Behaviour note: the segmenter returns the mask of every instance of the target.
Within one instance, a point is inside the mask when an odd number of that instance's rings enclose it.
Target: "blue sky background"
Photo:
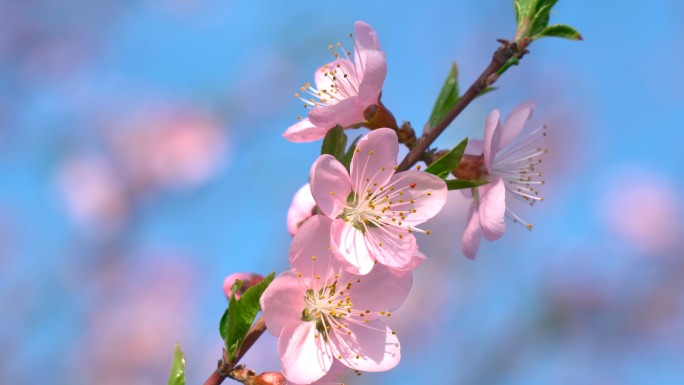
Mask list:
[[[214,368],[222,346],[216,325],[226,305],[221,286],[226,275],[239,271],[269,272],[286,270],[290,237],[285,228],[285,216],[293,193],[304,183],[321,143],[293,144],[279,136],[304,111],[292,95],[330,55],[327,45],[345,39],[357,19],[375,27],[389,64],[382,100],[399,120],[410,120],[417,129],[425,123],[452,60],[458,61],[462,90],[484,69],[497,45],[495,38],[512,38],[516,26],[510,1],[359,2],[169,1],[52,1],[0,2],[0,308],[0,383],[139,384],[166,382],[174,342],[181,341],[188,363],[188,383],[200,383]],[[512,225],[501,241],[483,244],[476,262],[465,260],[458,247],[468,205],[454,192],[445,211],[429,225],[434,234],[418,240],[429,259],[416,273],[415,289],[395,321],[403,343],[403,362],[391,372],[346,379],[346,383],[563,384],[672,384],[684,378],[683,217],[684,63],[684,4],[677,1],[608,3],[582,0],[559,2],[551,22],[572,24],[585,36],[582,43],[547,38],[534,43],[528,56],[497,82],[498,90],[475,101],[437,142],[440,147],[452,146],[465,136],[480,137],[486,115],[494,107],[506,113],[524,99],[538,100],[532,124],[548,124],[550,156],[545,164],[545,203],[520,211],[536,225],[533,232]],[[58,172],[67,160],[85,153],[113,158],[106,139],[129,119],[161,106],[167,109],[198,110],[212,116],[225,141],[225,153],[208,179],[180,188],[162,186],[135,192],[123,226],[110,232],[71,217],[58,186]],[[245,360],[256,370],[278,370],[274,338],[266,337]]]

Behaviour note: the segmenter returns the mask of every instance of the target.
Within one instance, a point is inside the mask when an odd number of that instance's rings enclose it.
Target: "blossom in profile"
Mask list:
[[[378,104],[387,70],[385,54],[381,49],[376,33],[371,26],[361,21],[356,21],[353,35],[354,47],[354,55],[343,47],[341,43],[328,46],[336,59],[332,62],[327,64],[316,71],[314,78],[314,85],[306,83],[295,96],[304,102],[305,108],[309,109],[308,117],[300,120],[286,130],[283,136],[291,142],[307,142],[322,139],[328,130],[338,125],[346,128],[365,121],[364,112],[369,107]]]
[[[278,350],[284,375],[290,383],[307,384],[317,381],[329,372],[334,361],[338,361],[346,367],[361,371],[384,371],[392,368],[400,361],[400,346],[396,333],[387,326],[381,318],[391,317],[391,312],[402,304],[409,292],[413,281],[412,272],[401,272],[379,265],[366,276],[358,276],[345,271],[330,250],[329,237],[333,220],[323,215],[315,215],[305,222],[295,235],[289,253],[291,270],[280,274],[268,287],[261,298],[261,307],[266,325],[272,335],[279,337]]]
[[[495,109],[487,117],[483,141],[473,140],[469,141],[466,152],[456,172],[458,178],[488,180],[488,184],[473,189],[465,194],[473,200],[469,212],[468,223],[463,235],[461,244],[464,255],[471,259],[475,259],[480,243],[481,236],[491,241],[501,238],[506,229],[505,216],[531,230],[532,225],[520,218],[511,208],[511,201],[519,200],[531,205],[544,199],[540,196],[537,186],[543,184],[542,175],[537,169],[537,165],[542,161],[540,157],[548,151],[538,146],[538,142],[545,136],[544,127],[540,127],[522,134],[525,123],[531,118],[534,102],[525,102],[516,107],[501,126],[499,110]]]
[[[291,235],[294,235],[303,222],[315,214],[316,203],[311,193],[310,184],[307,183],[296,192],[291,203],[287,216],[287,227]]]
[[[311,192],[320,211],[333,219],[330,238],[332,249],[351,272],[362,275],[370,272],[376,261],[389,267],[402,270],[410,269],[418,250],[413,232],[423,232],[429,234],[429,230],[422,230],[416,227],[438,213],[447,201],[447,187],[443,180],[431,174],[415,170],[395,173],[398,150],[398,137],[392,129],[380,128],[369,133],[359,141],[351,161],[349,174],[342,164],[330,155],[322,155],[314,164],[310,173]]]

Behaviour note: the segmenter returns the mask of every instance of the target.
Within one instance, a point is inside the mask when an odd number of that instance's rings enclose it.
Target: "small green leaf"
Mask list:
[[[168,382],[168,385],[185,385],[185,359],[179,343],[177,342],[175,346],[174,352],[174,356],[171,370]]]
[[[239,280],[233,285],[231,298],[227,312],[227,325],[224,326],[223,318],[220,328],[223,336],[225,329],[225,336],[226,348],[228,356],[226,360],[231,361],[236,354],[260,309],[260,297],[274,278],[275,273],[271,273],[262,281],[244,291],[239,300],[236,300],[234,295],[243,283]]]
[[[558,37],[567,39],[572,40],[583,40],[583,39],[579,32],[574,29],[568,25],[562,24],[554,24],[543,29],[536,35],[532,38],[537,39],[543,37]]]
[[[534,36],[542,30],[548,25],[550,16],[551,8],[556,1],[548,1],[540,0],[538,4],[538,8],[534,16],[529,32],[529,36]]]
[[[471,180],[453,179],[445,180],[448,190],[457,190],[461,189],[478,187],[483,185],[489,183],[489,181],[483,180]]]
[[[356,137],[349,147],[342,160],[341,161],[342,163],[349,172],[350,168],[350,164],[358,142],[361,138],[361,136]]]
[[[344,157],[345,153],[345,149],[347,141],[347,137],[342,127],[339,125],[328,131],[323,141],[321,151],[321,155],[328,154],[333,156],[341,162]]]
[[[226,308],[221,319],[219,327],[219,331],[222,338],[225,341],[227,337],[228,329],[228,317],[229,313],[228,308]]]
[[[457,168],[460,162],[468,142],[468,138],[463,139],[457,146],[431,164],[425,171],[443,179],[447,177],[449,173]]]
[[[458,74],[458,68],[456,62],[453,62],[450,71],[440,92],[434,106],[430,117],[428,130],[438,124],[447,113],[456,103],[459,99]]]
[[[498,89],[498,87],[493,87],[491,86],[484,89],[484,90],[479,93],[476,97],[480,97],[482,96]]]
[[[517,24],[520,25],[524,21],[530,18],[534,14],[538,4],[538,0],[514,0],[514,11],[516,16]]]

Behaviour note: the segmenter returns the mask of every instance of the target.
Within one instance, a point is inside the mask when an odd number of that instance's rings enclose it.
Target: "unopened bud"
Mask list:
[[[285,385],[287,382],[283,374],[278,372],[265,372],[258,375],[251,377],[243,383],[246,385]]]
[[[230,300],[232,292],[232,287],[236,280],[240,279],[243,283],[241,288],[235,294],[236,300],[249,288],[257,284],[262,281],[264,277],[258,274],[252,273],[235,273],[230,275],[224,280],[223,287],[226,297]]]

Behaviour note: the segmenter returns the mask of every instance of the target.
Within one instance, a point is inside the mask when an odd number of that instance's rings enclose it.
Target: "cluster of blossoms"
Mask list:
[[[448,186],[441,177],[419,170],[396,172],[399,143],[396,127],[376,127],[367,123],[367,111],[378,106],[386,71],[386,60],[374,30],[366,23],[356,22],[353,55],[337,43],[338,52],[331,46],[335,59],[315,72],[315,87],[307,83],[296,96],[304,102],[309,115],[287,129],[283,136],[294,143],[322,139],[334,127],[369,127],[373,130],[358,141],[347,167],[333,155],[321,155],[312,166],[308,183],[296,193],[288,215],[288,228],[294,237],[289,252],[290,269],[273,280],[259,300],[268,331],[279,338],[278,350],[285,378],[293,384],[309,384],[327,379],[333,368],[346,367],[358,371],[383,371],[393,368],[400,361],[400,344],[396,334],[384,321],[403,303],[412,286],[413,270],[427,258],[418,249],[415,233],[430,234],[429,230],[418,227],[438,213],[446,203]],[[543,182],[536,166],[545,150],[535,146],[544,133],[542,127],[521,136],[526,121],[530,118],[534,104],[527,102],[517,107],[501,126],[498,109],[491,112],[485,126],[484,140],[470,140],[458,168],[452,172],[457,178],[489,182],[464,193],[472,199],[467,226],[462,238],[462,250],[467,257],[474,259],[482,236],[489,240],[499,239],[505,232],[505,216],[532,228],[507,206],[513,199],[533,203],[542,199],[535,187]],[[262,277],[247,276],[252,280]]]

